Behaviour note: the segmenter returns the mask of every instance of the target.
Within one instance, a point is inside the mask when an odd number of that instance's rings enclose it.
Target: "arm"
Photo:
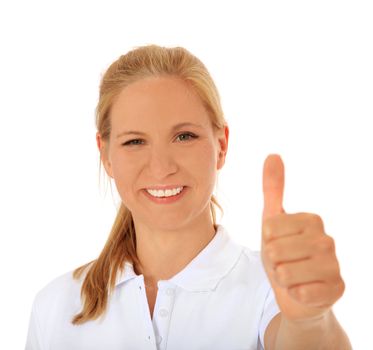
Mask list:
[[[289,321],[280,314],[271,321],[265,334],[266,350],[309,350],[352,350],[351,344],[346,334],[341,326],[338,322],[333,312],[331,311],[320,318],[313,320],[315,321],[295,322]]]

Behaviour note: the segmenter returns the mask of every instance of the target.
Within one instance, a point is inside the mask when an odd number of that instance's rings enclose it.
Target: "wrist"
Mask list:
[[[280,325],[276,336],[275,349],[288,350],[292,349],[313,350],[332,350],[352,350],[352,347],[347,335],[337,320],[331,308],[328,312],[320,316],[312,318],[300,320],[289,320],[282,316]]]
[[[295,320],[290,320],[283,316],[282,318],[282,322],[288,326],[288,327],[305,330],[315,328],[319,328],[321,327],[325,329],[330,319],[332,313],[331,309],[327,311],[324,314],[305,319]]]

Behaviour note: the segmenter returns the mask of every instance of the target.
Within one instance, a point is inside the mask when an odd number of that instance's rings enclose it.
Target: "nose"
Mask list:
[[[178,168],[175,155],[172,152],[169,145],[163,146],[153,147],[150,153],[149,166],[149,170],[152,177],[157,179],[161,179],[171,174],[176,172]]]

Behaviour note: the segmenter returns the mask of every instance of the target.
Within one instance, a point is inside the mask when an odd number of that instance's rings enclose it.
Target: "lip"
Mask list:
[[[178,201],[183,198],[188,191],[188,187],[186,186],[176,186],[179,187],[183,187],[183,190],[177,195],[169,197],[160,198],[154,197],[150,194],[149,194],[145,188],[143,191],[143,192],[147,198],[148,198],[152,201],[158,204],[169,204]]]
[[[181,187],[187,187],[184,185],[160,185],[158,186],[148,187],[144,189],[155,190],[162,190],[173,189]]]

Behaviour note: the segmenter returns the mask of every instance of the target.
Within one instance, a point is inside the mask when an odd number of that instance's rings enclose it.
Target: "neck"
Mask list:
[[[159,280],[168,280],[182,270],[205,248],[214,237],[216,232],[216,228],[211,221],[200,222],[173,230],[164,231],[152,228],[151,229],[144,225],[135,226],[136,233],[137,255],[142,265],[135,267],[135,273],[144,275],[145,284],[149,287],[156,287]]]

